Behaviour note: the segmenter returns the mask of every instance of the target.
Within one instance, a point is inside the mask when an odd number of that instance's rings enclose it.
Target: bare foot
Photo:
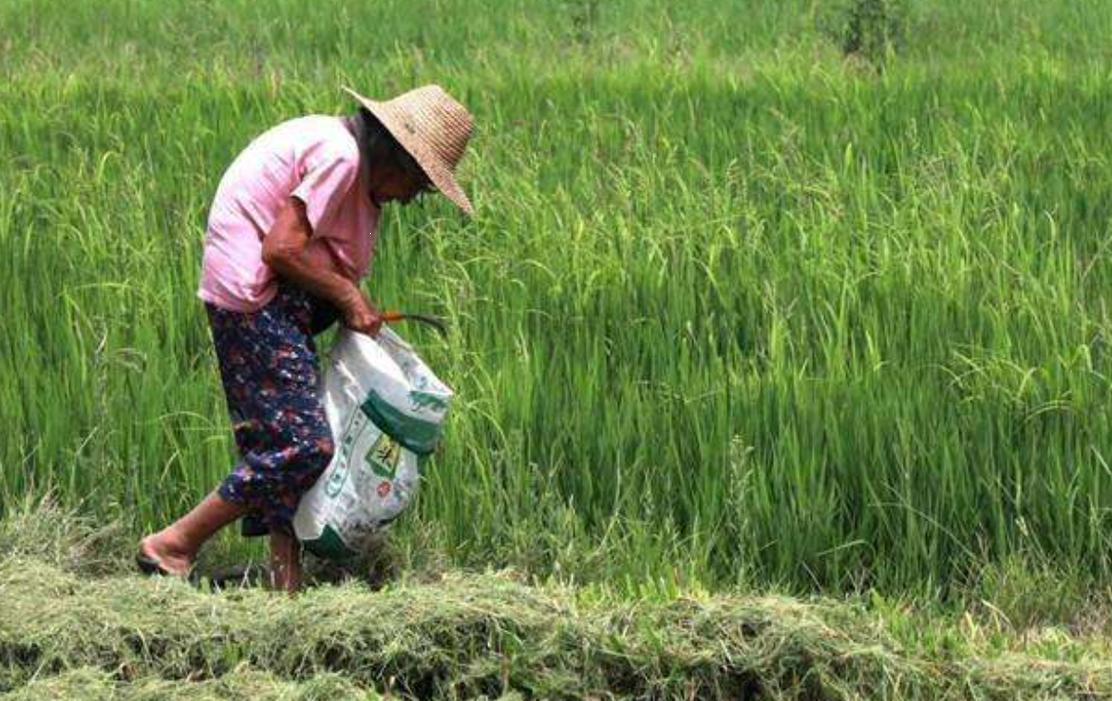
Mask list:
[[[140,543],[139,549],[140,553],[158,562],[162,568],[176,576],[185,577],[189,574],[196,553],[186,549],[178,542],[173,533],[163,530],[158,533],[147,536]]]

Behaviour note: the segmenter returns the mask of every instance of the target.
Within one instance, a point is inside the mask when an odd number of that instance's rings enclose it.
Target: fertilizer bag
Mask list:
[[[373,536],[385,528],[408,506],[418,490],[421,462],[437,445],[453,392],[434,375],[408,344],[384,325],[375,338],[342,327],[323,376],[323,403],[335,444],[334,457],[311,489],[303,495],[293,520],[295,534],[308,550],[321,557],[341,560],[365,549]]]

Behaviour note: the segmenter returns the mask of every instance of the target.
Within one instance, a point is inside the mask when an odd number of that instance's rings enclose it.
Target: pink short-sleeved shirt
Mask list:
[[[244,149],[228,168],[219,185],[208,217],[198,297],[221,308],[245,312],[256,311],[272,299],[277,292],[277,275],[262,261],[262,242],[273,225],[282,204],[291,195],[303,201],[313,233],[307,250],[316,264],[329,267],[356,282],[369,272],[377,236],[379,209],[372,204],[360,168],[360,156],[356,139],[339,116],[312,115],[286,121],[261,134]]]

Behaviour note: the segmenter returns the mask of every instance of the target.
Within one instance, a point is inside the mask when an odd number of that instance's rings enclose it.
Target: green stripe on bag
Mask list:
[[[357,554],[347,547],[332,526],[326,524],[319,538],[303,541],[303,545],[317,557],[335,560],[345,560]]]
[[[440,439],[441,425],[420,420],[403,413],[388,403],[372,389],[360,407],[367,417],[381,430],[407,449],[419,455],[432,453]]]

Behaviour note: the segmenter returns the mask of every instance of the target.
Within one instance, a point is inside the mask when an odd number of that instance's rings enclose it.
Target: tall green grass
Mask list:
[[[368,290],[382,305],[441,312],[456,328],[450,341],[403,329],[458,394],[444,450],[430,466],[419,502],[395,529],[399,543],[441,549],[461,565],[504,564],[641,591],[696,581],[713,588],[775,582],[792,588],[946,590],[990,563],[1029,558],[1106,586],[1112,579],[1112,420],[1108,411],[1112,222],[1112,5],[1101,1],[979,4],[942,0],[909,4],[904,45],[879,74],[843,57],[818,2],[573,2],[167,3],[115,0],[80,4],[11,0],[0,12],[0,307],[4,320],[0,366],[0,499],[50,488],[100,514],[130,514],[138,527],[156,528],[189,508],[230,470],[233,449],[203,309],[195,294],[207,206],[224,169],[250,138],[278,121],[305,113],[350,111],[339,84],[384,98],[425,82],[440,82],[474,111],[479,127],[461,175],[479,210],[468,223],[438,200],[388,214]]]

